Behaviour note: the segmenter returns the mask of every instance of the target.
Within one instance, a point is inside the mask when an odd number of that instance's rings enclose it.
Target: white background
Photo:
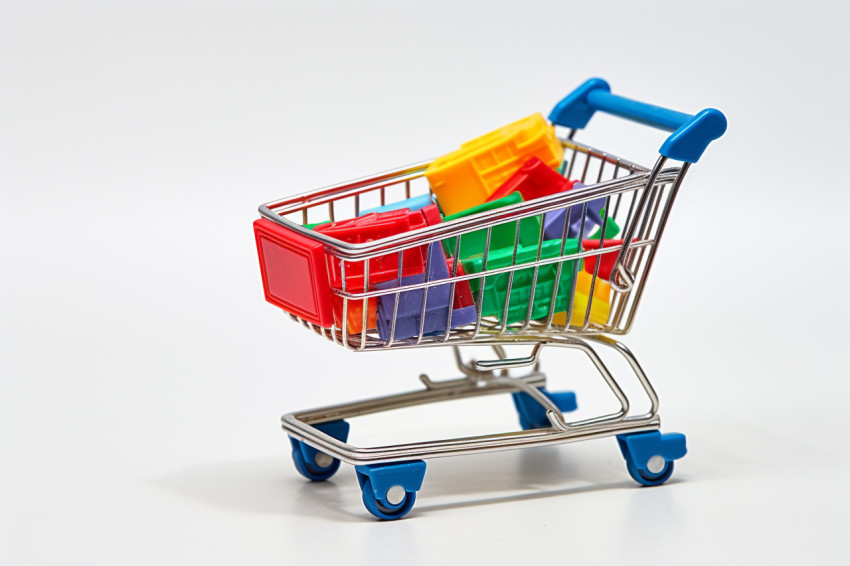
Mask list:
[[[642,2],[467,3],[105,2],[4,2],[0,11],[0,474],[0,564],[26,564],[497,563],[846,563],[850,561],[848,472],[847,255],[841,244],[847,212],[847,13],[838,3]],[[538,110],[546,113],[564,95],[591,75],[607,78],[614,92],[689,112],[715,105],[727,114],[730,129],[690,172],[673,214],[634,332],[627,338],[660,392],[665,430],[687,432],[690,452],[665,487],[640,489],[630,479],[613,440],[432,461],[417,505],[406,520],[381,524],[366,514],[350,467],[325,484],[311,485],[295,473],[278,419],[283,412],[414,388],[419,371],[452,377],[448,350],[354,355],[299,328],[263,299],[251,226],[259,203],[445,153],[467,139]],[[491,399],[355,422],[352,440],[413,439],[517,426],[508,398]],[[665,134],[601,115],[578,138],[640,162],[651,162]],[[573,358],[544,357],[555,382],[577,390],[581,406],[593,405],[598,385]]]

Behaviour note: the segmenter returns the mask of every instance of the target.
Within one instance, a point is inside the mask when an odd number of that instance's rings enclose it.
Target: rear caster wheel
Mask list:
[[[293,461],[297,471],[306,478],[316,482],[325,481],[334,475],[340,467],[340,461],[304,442],[290,436]],[[338,440],[345,442],[349,431],[349,423],[341,420],[315,425],[316,429]]]

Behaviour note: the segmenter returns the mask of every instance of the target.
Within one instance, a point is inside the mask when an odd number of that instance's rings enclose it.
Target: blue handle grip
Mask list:
[[[711,108],[703,110],[694,116],[611,94],[610,87],[606,81],[596,78],[587,81],[558,103],[549,115],[551,123],[575,129],[583,129],[596,111],[601,111],[664,130],[673,132],[662,145],[659,151],[663,156],[685,162],[696,163],[710,142],[722,136],[726,130],[727,124],[725,116],[718,110]]]

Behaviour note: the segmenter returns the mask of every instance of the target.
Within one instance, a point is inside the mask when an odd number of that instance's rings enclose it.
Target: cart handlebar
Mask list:
[[[659,151],[664,157],[691,163],[696,163],[710,142],[722,136],[727,126],[726,118],[719,110],[711,108],[705,109],[695,115],[691,115],[612,94],[608,83],[602,79],[594,78],[588,80],[559,102],[549,115],[549,120],[554,124],[576,129],[583,129],[596,111],[601,111],[660,129],[673,132],[662,145]]]

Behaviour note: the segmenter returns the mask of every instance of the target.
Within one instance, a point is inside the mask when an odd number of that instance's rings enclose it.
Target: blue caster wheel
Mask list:
[[[327,480],[335,474],[340,466],[340,461],[328,455],[305,443],[290,436],[290,441],[292,448],[292,455],[294,464],[298,472],[307,479],[317,482]],[[341,420],[315,425],[315,428],[336,439],[346,442],[349,430],[349,423]]]
[[[661,471],[653,472],[648,470],[644,471],[637,468],[631,460],[627,460],[627,469],[632,478],[639,483],[645,486],[653,486],[660,485],[667,481],[673,473],[674,465],[673,461],[662,461],[664,463],[656,464],[654,468]]]
[[[665,483],[672,475],[674,468],[674,461],[683,457],[687,452],[684,435],[677,433],[662,434],[658,431],[651,431],[617,436],[622,455],[626,461],[628,472],[634,480],[645,486],[656,486]]]
[[[394,520],[404,517],[413,508],[416,498],[416,492],[408,492],[398,486],[392,486],[380,501],[376,496],[370,480],[366,480],[362,488],[362,496],[364,505],[369,512],[376,517],[383,520]]]
[[[365,507],[376,518],[384,520],[394,520],[402,518],[410,512],[416,502],[416,494],[421,487],[425,472],[426,465],[424,461],[419,460],[408,462],[359,466],[355,467],[358,481],[362,491],[362,496]]]
[[[550,427],[551,425],[544,409],[536,400],[526,393],[522,392],[514,392],[512,396],[519,418],[520,424],[523,430],[527,430]],[[563,412],[569,412],[577,409],[577,405],[575,393],[568,391],[551,393],[544,388],[540,388],[541,392],[547,397]]]

